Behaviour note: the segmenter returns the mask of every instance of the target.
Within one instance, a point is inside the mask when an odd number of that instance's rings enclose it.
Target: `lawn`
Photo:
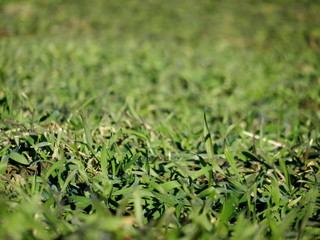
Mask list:
[[[0,239],[199,239],[299,239],[320,239],[320,34],[320,1],[307,1],[272,0],[268,1],[168,0],[107,0],[1,0],[0,6]]]

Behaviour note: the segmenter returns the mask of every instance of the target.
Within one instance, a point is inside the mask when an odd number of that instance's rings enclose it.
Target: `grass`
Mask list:
[[[316,1],[205,1],[144,1],[89,1],[75,1],[5,0],[0,3],[0,195],[0,239],[306,239],[318,239],[320,235],[319,213],[320,105],[320,35],[319,18],[320,4]]]

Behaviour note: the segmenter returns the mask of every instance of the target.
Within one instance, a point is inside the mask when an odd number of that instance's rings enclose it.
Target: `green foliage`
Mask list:
[[[3,0],[0,6],[0,239],[253,239],[316,239],[320,234],[319,216],[320,100],[320,38],[319,17],[320,5],[315,1],[235,1],[147,0],[143,4],[138,0],[83,1]]]

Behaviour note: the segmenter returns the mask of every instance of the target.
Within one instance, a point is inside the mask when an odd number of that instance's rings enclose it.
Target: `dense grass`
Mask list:
[[[101,1],[5,0],[0,2],[0,195],[0,239],[278,239],[317,239],[320,235],[319,185],[320,129],[320,1],[211,1],[207,0],[147,1]]]

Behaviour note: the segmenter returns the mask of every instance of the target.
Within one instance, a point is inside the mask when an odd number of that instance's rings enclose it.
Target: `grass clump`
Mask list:
[[[0,6],[0,126],[1,130],[0,141],[0,238],[7,239],[286,239],[307,239],[319,237],[319,160],[320,52],[319,3],[306,1],[297,2],[281,1],[256,2],[218,1],[145,1],[90,1],[47,1],[34,0],[30,1],[1,1]]]

